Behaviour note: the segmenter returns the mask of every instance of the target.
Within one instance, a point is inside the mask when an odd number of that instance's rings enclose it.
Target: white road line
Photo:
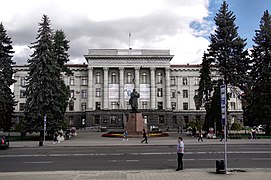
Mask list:
[[[271,158],[252,158],[252,160],[256,161],[260,160],[258,161],[263,161],[263,160],[267,161],[271,161]]]
[[[139,162],[139,160],[126,160],[126,162]]]
[[[50,161],[45,161],[41,162],[22,162],[25,164],[49,164],[53,162]]]

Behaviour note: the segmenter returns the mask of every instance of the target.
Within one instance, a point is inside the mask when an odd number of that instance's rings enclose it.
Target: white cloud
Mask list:
[[[72,63],[81,62],[85,61],[83,55],[87,54],[89,48],[128,48],[128,33],[132,32],[132,48],[170,49],[171,53],[175,56],[172,63],[176,64],[196,63],[200,63],[204,51],[206,50],[209,43],[207,37],[211,27],[210,23],[206,22],[204,18],[208,16],[208,12],[209,0],[110,0],[79,0],[75,1],[63,0],[28,0],[24,1],[18,0],[9,0],[1,3],[0,12],[0,22],[3,22],[8,34],[12,39],[14,48],[16,52],[14,59],[19,63],[25,62],[31,53],[27,46],[36,40],[38,24],[41,20],[43,14],[48,15],[51,21],[51,27],[54,29],[62,29],[70,42],[70,58]],[[197,27],[190,26],[195,22]]]

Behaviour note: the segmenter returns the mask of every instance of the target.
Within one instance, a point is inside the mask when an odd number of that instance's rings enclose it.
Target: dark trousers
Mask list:
[[[198,142],[201,140],[203,143],[203,138],[200,136],[199,135]]]
[[[142,144],[145,140],[146,145],[147,143],[147,138],[148,137],[144,136],[142,141],[141,142]]]
[[[178,166],[177,169],[181,169],[182,171],[183,167],[183,155],[185,154],[181,153],[177,153],[178,157],[177,162],[178,162]]]

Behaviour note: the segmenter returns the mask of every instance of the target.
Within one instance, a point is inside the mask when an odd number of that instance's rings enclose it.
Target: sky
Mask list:
[[[210,43],[209,39],[210,33],[214,32],[215,26],[213,18],[221,6],[222,0],[78,0],[74,1],[70,0],[10,0],[1,2],[0,11],[0,20],[3,24],[8,36],[11,38],[14,51],[13,58],[17,65],[27,64],[27,60],[33,52],[29,47],[36,40],[38,28],[44,14],[48,16],[51,22],[51,28],[54,30],[63,30],[70,45],[69,54],[70,63],[76,64],[85,62],[84,55],[88,54],[88,49],[168,49],[174,57],[170,64],[200,64],[203,56],[203,52],[206,51]],[[269,10],[271,14],[271,0],[226,0],[229,5],[229,10],[233,12],[236,17],[236,25],[239,27],[238,32],[241,37],[247,39],[247,48],[251,48],[253,44],[252,38],[255,34],[255,30],[259,29],[259,22],[265,10]],[[129,39],[129,32],[131,35]]]

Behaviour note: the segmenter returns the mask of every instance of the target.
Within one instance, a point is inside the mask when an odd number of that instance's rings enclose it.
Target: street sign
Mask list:
[[[227,93],[226,89],[226,85],[222,85],[220,86],[221,98],[221,123],[223,126],[227,125],[226,115],[227,111],[227,100],[226,91]]]

